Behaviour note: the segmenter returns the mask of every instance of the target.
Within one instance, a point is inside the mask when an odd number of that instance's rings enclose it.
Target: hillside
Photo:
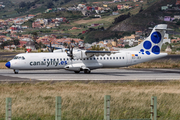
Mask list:
[[[167,15],[172,16],[180,13],[178,12],[174,12],[174,10],[171,14],[171,12],[165,12],[160,10],[161,6],[164,6],[168,4],[175,4],[176,2],[176,0],[159,0],[159,1],[155,3],[151,6],[145,10],[119,23],[110,28],[110,30],[115,31],[131,31],[144,30],[151,26],[153,27],[153,26],[157,24],[161,24],[164,23],[170,25],[168,26],[172,26],[172,24],[168,22],[166,22],[159,20],[159,17],[165,16]]]

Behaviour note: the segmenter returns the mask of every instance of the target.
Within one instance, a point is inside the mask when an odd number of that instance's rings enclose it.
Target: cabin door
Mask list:
[[[131,53],[127,52],[126,54],[127,58],[127,65],[133,64],[132,63],[132,57]]]

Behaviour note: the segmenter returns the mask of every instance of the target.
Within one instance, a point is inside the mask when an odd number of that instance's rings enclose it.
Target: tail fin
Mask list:
[[[142,43],[135,47],[124,50],[127,51],[139,51],[139,53],[150,55],[152,53],[157,55],[160,54],[161,47],[162,47],[164,36],[167,29],[167,24],[158,24],[160,25],[156,25],[153,29],[149,37],[146,38]]]

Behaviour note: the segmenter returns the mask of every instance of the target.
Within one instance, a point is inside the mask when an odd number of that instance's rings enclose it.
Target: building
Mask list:
[[[168,6],[163,6],[162,5],[161,10],[167,10],[168,8]]]
[[[123,5],[119,4],[120,5],[117,5],[118,10],[122,10],[123,9]]]
[[[169,34],[166,33],[164,36],[163,44],[164,43],[169,43],[170,45],[171,41],[169,38]]]
[[[164,21],[171,21],[171,16],[164,16]]]
[[[180,5],[180,0],[176,0],[176,5]]]
[[[29,50],[35,50],[35,43],[32,41],[28,41],[26,44],[26,49]]]

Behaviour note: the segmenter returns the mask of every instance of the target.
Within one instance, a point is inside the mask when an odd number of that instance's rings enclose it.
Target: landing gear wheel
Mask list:
[[[73,71],[76,73],[80,73],[80,71]]]
[[[14,70],[14,74],[18,74],[19,70]]]
[[[86,74],[90,74],[92,72],[89,70],[85,69],[84,72]]]

